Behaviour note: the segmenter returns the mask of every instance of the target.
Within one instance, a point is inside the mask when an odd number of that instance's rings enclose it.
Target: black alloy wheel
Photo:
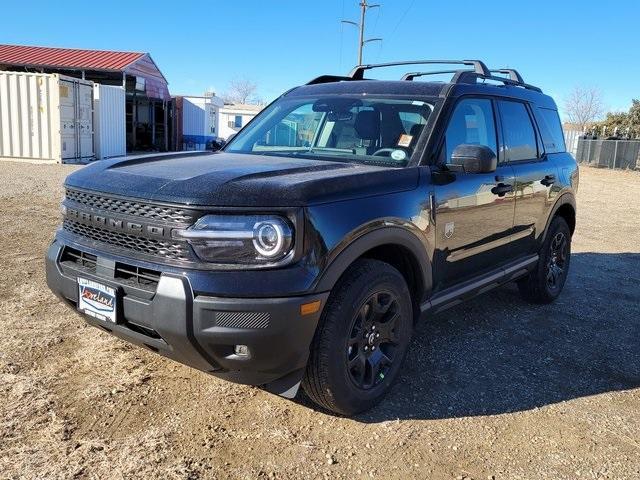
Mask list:
[[[547,287],[551,293],[555,293],[561,288],[564,283],[566,272],[565,268],[567,263],[568,249],[568,242],[564,232],[559,231],[553,238],[550,244],[550,250],[547,263],[547,273],[546,277],[547,283]]]
[[[353,415],[373,407],[382,400],[402,371],[402,364],[410,343],[413,328],[414,316],[411,295],[405,279],[399,271],[389,264],[376,259],[360,259],[350,266],[334,287],[325,306],[310,349],[310,356],[302,386],[309,398],[321,407],[342,415]]]
[[[546,237],[539,252],[539,260],[535,269],[517,282],[520,291],[524,299],[532,303],[543,304],[552,302],[559,296],[562,291],[569,272],[571,249],[571,231],[565,219],[557,215],[551,222],[548,228]]]
[[[373,294],[364,302],[353,319],[347,344],[346,367],[355,386],[366,391],[381,383],[395,360],[399,341],[395,331],[400,315],[397,297],[390,291],[381,291]]]

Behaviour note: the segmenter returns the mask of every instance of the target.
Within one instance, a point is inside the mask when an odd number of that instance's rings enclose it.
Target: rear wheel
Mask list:
[[[571,247],[571,233],[567,222],[561,217],[555,217],[550,224],[547,236],[541,250],[538,264],[535,270],[517,283],[523,297],[528,301],[541,304],[550,303],[559,296],[563,288],[569,271]]]
[[[302,385],[308,396],[318,405],[339,414],[351,415],[371,408],[383,398],[399,374],[411,337],[413,324],[411,298],[404,278],[395,268],[381,261],[365,259],[357,262],[349,269],[335,287],[326,306],[311,347],[310,358]]]

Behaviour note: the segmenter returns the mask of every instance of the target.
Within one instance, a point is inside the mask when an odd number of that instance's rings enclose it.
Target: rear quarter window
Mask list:
[[[539,125],[540,132],[546,153],[562,153],[566,151],[564,136],[559,116],[557,111],[552,109],[544,108],[539,107],[535,109],[537,121]]]

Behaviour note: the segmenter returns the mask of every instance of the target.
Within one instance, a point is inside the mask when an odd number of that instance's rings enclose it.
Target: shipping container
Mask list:
[[[212,94],[205,96],[179,96],[173,97],[172,117],[173,121],[173,138],[172,142],[176,150],[207,150],[215,148],[215,144],[219,139],[217,126],[219,109],[223,107],[224,103],[222,99]]]
[[[93,92],[93,111],[95,155],[97,159],[101,159],[126,155],[125,97],[126,98],[124,87],[95,84]]]
[[[92,159],[94,155],[93,148],[93,119],[92,112],[93,82],[56,74],[42,74],[15,72],[0,72],[0,159],[24,159],[51,162],[74,162]]]

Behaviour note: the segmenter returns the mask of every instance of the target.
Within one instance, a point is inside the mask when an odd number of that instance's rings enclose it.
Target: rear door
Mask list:
[[[514,207],[514,198],[511,188],[515,182],[512,166],[500,161],[496,171],[491,173],[475,173],[455,172],[455,180],[443,185],[434,185],[434,199],[436,215],[436,257],[435,261],[436,289],[445,288],[497,268],[511,258],[509,239],[513,225]],[[453,151],[459,144],[478,144],[487,146],[497,153],[499,143],[494,101],[488,98],[463,97],[455,106],[449,118],[440,155],[441,163],[449,163]]]
[[[521,257],[537,252],[540,238],[544,231],[549,210],[552,204],[552,191],[556,178],[556,168],[546,154],[535,123],[531,106],[524,102],[508,100],[499,100],[498,106],[504,142],[505,155],[507,164],[513,167],[515,174],[515,206],[514,225],[512,237],[512,249],[514,256]]]

